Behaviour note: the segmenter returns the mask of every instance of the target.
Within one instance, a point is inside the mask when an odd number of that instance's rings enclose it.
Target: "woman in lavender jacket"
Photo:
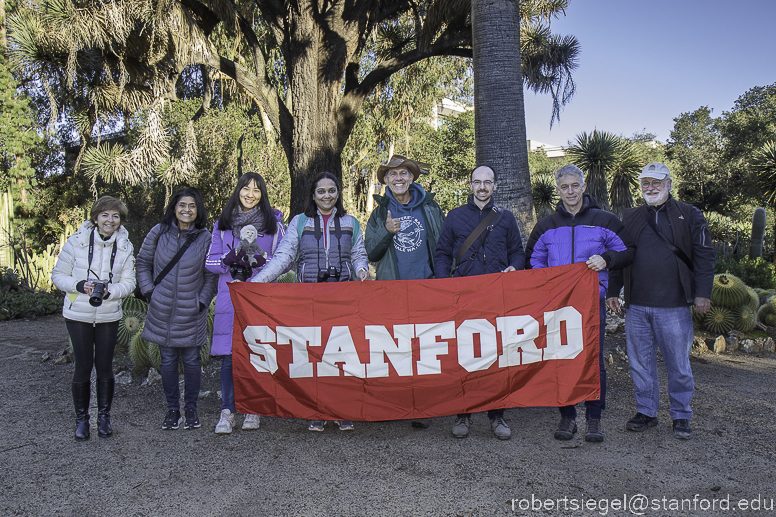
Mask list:
[[[239,178],[235,189],[214,227],[206,264],[208,270],[219,275],[211,355],[223,357],[220,374],[221,381],[222,403],[219,421],[215,429],[216,434],[229,434],[234,426],[236,413],[232,364],[232,335],[234,311],[227,283],[233,280],[227,256],[241,241],[240,233],[244,226],[252,225],[258,233],[257,243],[266,254],[266,260],[270,259],[286,231],[282,224],[282,213],[271,208],[264,179],[258,173],[246,173]],[[242,430],[258,429],[260,424],[259,415],[245,414]],[[262,265],[250,270],[248,280],[260,271]]]

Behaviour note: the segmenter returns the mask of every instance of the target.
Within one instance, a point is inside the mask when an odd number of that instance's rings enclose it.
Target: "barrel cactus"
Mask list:
[[[134,297],[135,296],[130,296],[122,299],[122,309],[126,311],[127,310],[131,310],[138,311],[143,313],[147,313],[148,308],[148,304],[144,301]]]
[[[295,271],[291,270],[278,276],[277,281],[279,283],[292,283],[296,282],[296,275]]]
[[[704,326],[712,333],[720,335],[725,334],[734,328],[736,321],[735,317],[731,309],[718,306],[712,306],[704,320]]]
[[[752,305],[745,304],[741,306],[733,312],[735,320],[735,324],[734,328],[743,332],[749,332],[753,330],[757,323],[757,309],[750,306]]]
[[[758,315],[760,321],[766,325],[776,327],[776,297],[772,296],[773,297],[768,298],[764,304],[759,308]]]
[[[712,304],[716,307],[724,307],[734,309],[746,303],[749,298],[747,287],[738,277],[730,274],[719,274],[714,276],[714,281],[712,287]]]
[[[142,339],[142,328],[141,331],[137,332],[130,342],[129,350],[131,358],[136,369],[143,371],[146,371],[151,365],[148,350],[149,343]]]
[[[119,321],[116,350],[117,353],[123,353],[127,351],[132,339],[143,327],[145,320],[145,312],[140,311],[133,309],[124,309],[122,317]]]
[[[148,342],[147,346],[149,362],[149,366],[154,367],[157,371],[161,371],[161,356],[159,346],[157,343]]]

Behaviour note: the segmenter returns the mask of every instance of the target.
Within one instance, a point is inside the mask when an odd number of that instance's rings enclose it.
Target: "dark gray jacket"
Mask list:
[[[179,230],[176,225],[166,228],[159,223],[146,236],[137,257],[136,266],[138,284],[143,294],[153,290],[142,338],[159,345],[175,347],[205,346],[207,339],[207,307],[216,293],[218,276],[205,270],[205,261],[211,240],[211,233],[205,229]],[[153,282],[156,277],[167,265],[185,242],[190,232],[196,232],[197,236],[175,266],[154,289]]]

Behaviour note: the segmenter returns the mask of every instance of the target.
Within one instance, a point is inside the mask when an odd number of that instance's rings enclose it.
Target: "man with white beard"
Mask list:
[[[627,430],[642,432],[658,424],[659,390],[656,351],[659,347],[668,372],[669,413],[673,423],[674,437],[689,440],[693,435],[689,422],[692,416],[690,402],[695,390],[689,357],[693,339],[693,324],[689,306],[694,304],[696,313],[703,314],[709,311],[715,258],[708,227],[700,209],[677,201],[670,194],[672,183],[669,168],[661,163],[649,163],[638,177],[645,204],[624,212],[623,223],[637,247],[632,265],[620,271],[611,271],[606,304],[613,310],[618,310],[620,289],[624,286],[626,313],[625,327],[630,373],[634,382],[637,413],[626,425]]]

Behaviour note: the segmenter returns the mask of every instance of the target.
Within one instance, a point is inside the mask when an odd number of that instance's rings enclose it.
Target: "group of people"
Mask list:
[[[237,422],[231,352],[234,311],[226,283],[234,281],[271,282],[294,266],[298,282],[340,282],[370,279],[369,262],[375,263],[377,281],[457,277],[509,272],[584,262],[599,275],[600,322],[599,350],[600,398],[586,402],[586,441],[603,442],[601,418],[605,406],[606,380],[603,352],[606,307],[619,311],[620,291],[624,287],[627,346],[638,411],[625,428],[642,432],[656,425],[659,402],[656,349],[660,349],[668,369],[670,413],[676,438],[692,438],[690,402],[694,389],[689,360],[692,337],[691,304],[699,314],[709,310],[714,254],[705,220],[698,209],[672,199],[670,170],[663,164],[647,164],[639,177],[645,204],[625,212],[623,221],[601,209],[586,191],[583,171],[570,164],[554,174],[560,201],[555,212],[536,223],[524,249],[514,213],[494,206],[493,195],[498,185],[496,172],[489,166],[478,166],[471,172],[468,202],[446,214],[417,181],[428,165],[397,155],[378,168],[378,180],[386,186],[385,195],[375,195],[376,204],[363,235],[358,220],[345,212],[339,178],[324,171],[312,183],[305,211],[283,226],[281,213],[271,208],[264,179],[257,173],[244,173],[210,233],[206,228],[206,209],[197,189],[185,188],[173,194],[163,219],[146,235],[136,260],[123,225],[128,213],[123,203],[107,196],[99,199],[91,210],[90,219],[66,242],[52,276],[56,286],[67,293],[63,311],[77,361],[71,390],[76,413],[76,440],[88,440],[91,368],[97,369],[98,436],[111,436],[110,412],[114,386],[112,363],[122,299],[137,290],[150,303],[142,338],[160,346],[162,380],[168,408],[162,429],[200,428],[197,409],[200,381],[200,351],[207,338],[207,308],[216,295],[215,315],[211,355],[222,357],[220,374],[222,405],[215,433],[229,434]],[[577,431],[575,406],[560,407],[560,419],[554,438],[569,441]],[[494,435],[504,441],[512,436],[502,408],[487,412]],[[471,414],[458,414],[452,429],[453,437],[466,438],[472,423]],[[185,395],[183,416],[179,407],[178,364],[183,363]],[[260,415],[245,414],[241,429],[259,429]],[[314,420],[307,423],[310,431],[323,431],[326,421]],[[353,430],[353,421],[338,421],[339,430]],[[429,419],[412,420],[412,427],[427,428]]]

